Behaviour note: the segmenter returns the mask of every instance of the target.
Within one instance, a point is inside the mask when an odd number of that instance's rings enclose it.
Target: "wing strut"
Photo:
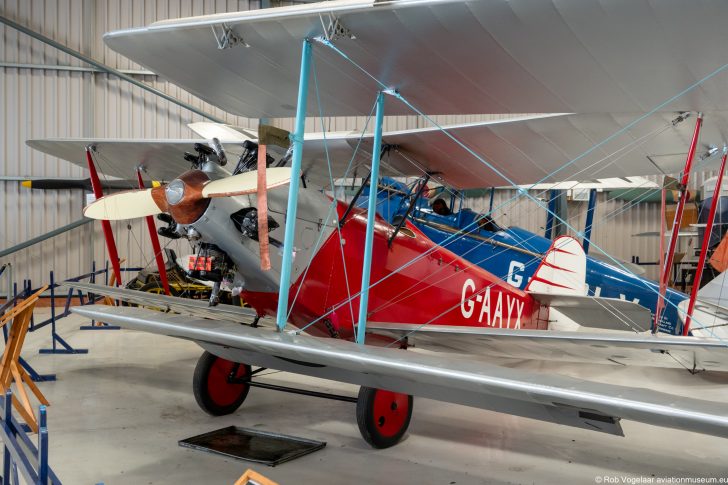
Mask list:
[[[675,214],[666,257],[660,280],[659,294],[655,312],[655,319],[653,329],[656,332],[659,326],[661,314],[664,306],[664,299],[670,275],[680,227],[686,201],[688,197],[687,186],[689,182],[691,169],[703,119],[703,114],[698,112],[694,131],[689,151],[686,160],[679,188],[680,194],[677,207]]]
[[[382,131],[384,108],[384,93],[380,90],[377,95],[373,146],[372,151],[372,166],[370,176],[370,190],[368,202],[367,225],[366,229],[360,298],[357,333],[356,340],[358,344],[364,344],[365,338],[370,280],[374,228],[376,213],[379,166],[381,157]]]
[[[291,169],[292,174],[288,197],[285,225],[284,241],[276,321],[278,330],[282,331],[286,324],[288,313],[288,302],[293,256],[296,218],[302,159],[308,89],[312,51],[312,45],[309,39],[304,39],[302,46],[301,65],[294,133],[292,135],[293,152],[292,156]]]
[[[108,220],[101,220],[103,230],[109,257],[114,273],[116,277],[115,281],[118,286],[121,282],[121,274],[119,258],[110,223]],[[100,199],[103,195],[103,191],[93,159],[91,151],[91,146],[86,146],[86,155],[88,167],[90,174],[91,183],[96,200]]]
[[[166,270],[166,268],[153,216],[150,215],[145,217],[158,269],[160,279],[166,295],[171,296]],[[141,166],[136,171],[139,189],[145,189],[145,185],[141,173]]]
[[[711,237],[717,205],[719,199],[721,194],[721,188],[726,162],[728,155],[728,148],[724,145],[720,169],[714,190],[713,196],[702,243],[701,250],[691,292],[688,309],[683,328],[683,335],[687,336],[690,329],[691,318],[693,313],[702,275],[706,261],[707,252]]]
[[[586,220],[583,239],[582,240],[582,244],[585,254],[588,254],[589,248],[591,241],[591,236],[593,224],[593,220],[596,204],[597,194],[597,190],[598,189],[594,188],[590,190],[588,202],[588,207],[586,216]]]

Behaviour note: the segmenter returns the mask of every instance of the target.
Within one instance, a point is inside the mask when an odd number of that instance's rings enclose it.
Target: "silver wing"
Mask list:
[[[256,312],[252,309],[230,305],[220,304],[211,307],[207,301],[153,294],[124,288],[120,288],[80,282],[65,283],[66,286],[90,293],[107,296],[113,299],[142,306],[152,307],[162,312],[174,312],[204,318],[232,321],[240,323],[251,323],[256,316]]]
[[[572,113],[576,115],[459,130],[456,136],[517,184],[675,172],[682,168],[693,122],[681,123],[675,134],[669,124],[677,111],[707,111],[702,140],[720,146],[728,133],[728,49],[728,34],[721,21],[728,16],[728,3],[714,0],[603,2],[597,0],[561,1],[398,0],[383,2],[371,0],[341,0],[326,3],[163,21],[141,28],[112,32],[104,37],[109,46],[222,109],[252,118],[293,116],[295,110],[302,39],[326,35],[328,19],[333,19],[349,33],[332,39],[335,45],[389,88],[395,88],[425,114],[540,113]],[[402,137],[392,134],[383,141],[399,148],[385,161],[405,174],[411,174],[412,165],[440,175],[448,184],[461,188],[511,185],[494,171],[437,131]],[[381,86],[325,45],[314,44],[317,79],[310,83],[308,116],[320,116],[314,84],[326,115],[369,115],[375,93]],[[227,31],[239,40],[238,45],[220,50],[211,28]],[[415,114],[397,99],[387,98],[386,114]],[[659,112],[618,136],[613,135],[658,106]],[[675,37],[686,25],[701,26],[694,35]],[[699,87],[663,104],[698,82]],[[572,161],[550,178],[546,175]],[[666,125],[666,133],[653,135]],[[648,137],[635,147],[632,142]]]
[[[71,283],[75,287],[118,298],[178,311],[186,315],[177,315],[137,308],[94,306],[74,307],[73,312],[90,318],[120,325],[127,328],[192,340],[210,352],[230,360],[366,386],[380,388],[567,425],[621,435],[620,419],[629,419],[656,425],[728,437],[728,405],[675,396],[654,391],[609,385],[555,375],[547,375],[506,368],[472,358],[468,351],[483,344],[486,338],[476,332],[460,332],[461,342],[445,334],[428,336],[450,343],[460,356],[364,346],[346,341],[273,331],[274,323],[263,321],[263,326],[255,328],[239,324],[253,312],[237,308],[234,313],[241,317],[234,322],[227,320],[224,313],[211,309],[207,319],[199,319],[206,311],[201,305],[181,298],[139,294],[132,291],[90,284]],[[572,341],[580,339],[593,348],[612,346],[620,351],[629,346],[617,338],[588,336],[575,332]],[[630,344],[641,351],[664,350],[654,341]],[[402,332],[413,329],[372,323],[380,331]],[[522,332],[526,342],[536,334],[549,335],[553,332]],[[703,344],[707,351],[726,351],[711,344]],[[515,341],[518,336],[496,331],[492,335],[503,334]]]
[[[638,115],[595,114],[575,115],[532,115],[509,119],[449,125],[443,127],[517,183],[533,183],[543,179],[554,181],[671,173],[681,171],[692,132],[692,119],[672,125],[673,114],[656,115],[626,133],[595,149],[593,145],[609,136]],[[508,183],[435,127],[385,132],[382,141],[391,148],[382,159],[385,174],[416,176],[430,173],[456,187],[463,188],[500,186]],[[194,142],[204,140],[170,140],[59,139],[54,140],[30,140],[26,143],[33,148],[85,167],[83,152],[85,145],[94,144],[103,163],[99,163],[99,170],[111,176],[128,178],[141,163],[150,177],[169,181],[190,168],[183,158],[184,151],[191,151]],[[361,137],[361,145],[354,162],[369,161],[372,135],[355,132],[306,133],[302,164],[304,172],[316,186],[329,186],[328,155],[334,179],[344,175]],[[718,124],[705,124],[703,140],[722,140],[716,129]],[[695,161],[695,170],[708,170],[718,162],[718,157]],[[223,145],[233,155],[240,152],[239,139]],[[576,160],[550,177],[551,173],[571,161]],[[645,133],[658,133],[643,140]]]
[[[171,181],[189,169],[191,164],[184,159],[185,152],[194,152],[194,143],[208,144],[208,140],[155,140],[107,139],[65,138],[63,139],[33,139],[25,141],[28,146],[42,152],[68,161],[83,168],[87,168],[85,149],[89,144],[95,146],[96,165],[99,172],[109,176],[125,179],[133,178],[138,166],[142,167],[147,175],[158,181]],[[231,154],[240,153],[242,149],[235,150],[235,144],[226,144],[226,150],[230,150]],[[220,176],[229,175],[224,169],[220,168]]]
[[[728,16],[728,3],[718,0],[700,0],[603,2],[598,0],[563,1],[497,0],[398,0],[381,2],[373,0],[346,0],[255,11],[238,12],[156,22],[146,27],[111,32],[104,36],[108,46],[214,105],[243,116],[253,118],[292,117],[295,111],[302,39],[325,35],[330,17],[351,34],[338,35],[332,42],[388,88],[396,88],[422,111],[429,114],[646,112],[728,63],[728,35],[723,22]],[[374,92],[382,87],[326,46],[315,44],[315,63],[320,96],[327,115],[367,115],[371,110]],[[728,75],[718,75],[663,109],[668,110],[728,110]],[[211,27],[228,30],[240,40],[230,48],[219,49]],[[388,114],[411,114],[404,105],[391,98],[385,105]],[[307,115],[319,116],[311,82]],[[689,25],[691,35],[682,35]]]
[[[367,324],[367,329],[373,332],[405,336],[415,345],[425,348],[444,352],[465,353],[474,357],[492,355],[508,357],[581,363],[593,363],[681,368],[693,371],[707,370],[728,371],[728,347],[725,342],[717,339],[619,332],[521,330],[488,328],[429,326],[383,322],[372,322]]]
[[[128,328],[195,341],[208,351],[229,360],[365,386],[379,388],[587,429],[622,435],[620,419],[634,420],[654,425],[728,437],[728,404],[679,397],[649,390],[602,384],[555,375],[544,375],[441,355],[427,355],[414,351],[364,346],[348,341],[277,332],[269,328],[254,328],[224,321],[199,320],[136,308],[95,306],[75,307],[75,313]]]

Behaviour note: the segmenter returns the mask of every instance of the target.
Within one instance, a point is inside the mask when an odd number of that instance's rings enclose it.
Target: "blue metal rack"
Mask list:
[[[21,476],[25,484],[61,485],[60,481],[50,467],[48,459],[49,452],[46,407],[42,405],[39,408],[39,430],[36,445],[30,438],[23,427],[12,414],[12,393],[9,389],[4,397],[0,397],[0,438],[3,444],[3,470],[0,485],[19,485]]]

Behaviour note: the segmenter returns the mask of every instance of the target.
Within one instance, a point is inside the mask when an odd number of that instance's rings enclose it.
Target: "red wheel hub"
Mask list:
[[[374,400],[373,411],[373,417],[376,428],[382,437],[390,437],[396,435],[402,428],[406,424],[409,413],[409,395],[383,390],[377,390]]]
[[[207,378],[207,383],[208,393],[211,399],[219,406],[227,406],[233,404],[248,385],[244,383],[233,383],[228,380],[231,375],[235,378],[242,378],[246,377],[247,371],[247,366],[230,361],[221,358],[217,358],[211,368]]]

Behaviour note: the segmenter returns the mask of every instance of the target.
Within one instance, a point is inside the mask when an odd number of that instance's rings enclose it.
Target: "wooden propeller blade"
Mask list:
[[[84,216],[94,219],[103,220],[120,220],[129,219],[153,215],[163,212],[157,204],[151,192],[155,191],[164,190],[162,186],[157,188],[140,190],[130,190],[102,197],[84,208]]]
[[[237,175],[217,180],[212,181],[206,184],[202,190],[202,197],[207,198],[234,196],[252,194],[257,192],[257,187],[258,175],[257,171],[250,171]],[[291,179],[291,169],[286,166],[266,169],[266,186],[268,190],[289,183]]]
[[[266,145],[260,143],[258,147],[257,172],[258,175],[257,180],[257,203],[258,225],[258,238],[262,271],[267,271],[271,269],[269,249],[269,234],[267,206],[267,175],[268,171],[266,168]]]

